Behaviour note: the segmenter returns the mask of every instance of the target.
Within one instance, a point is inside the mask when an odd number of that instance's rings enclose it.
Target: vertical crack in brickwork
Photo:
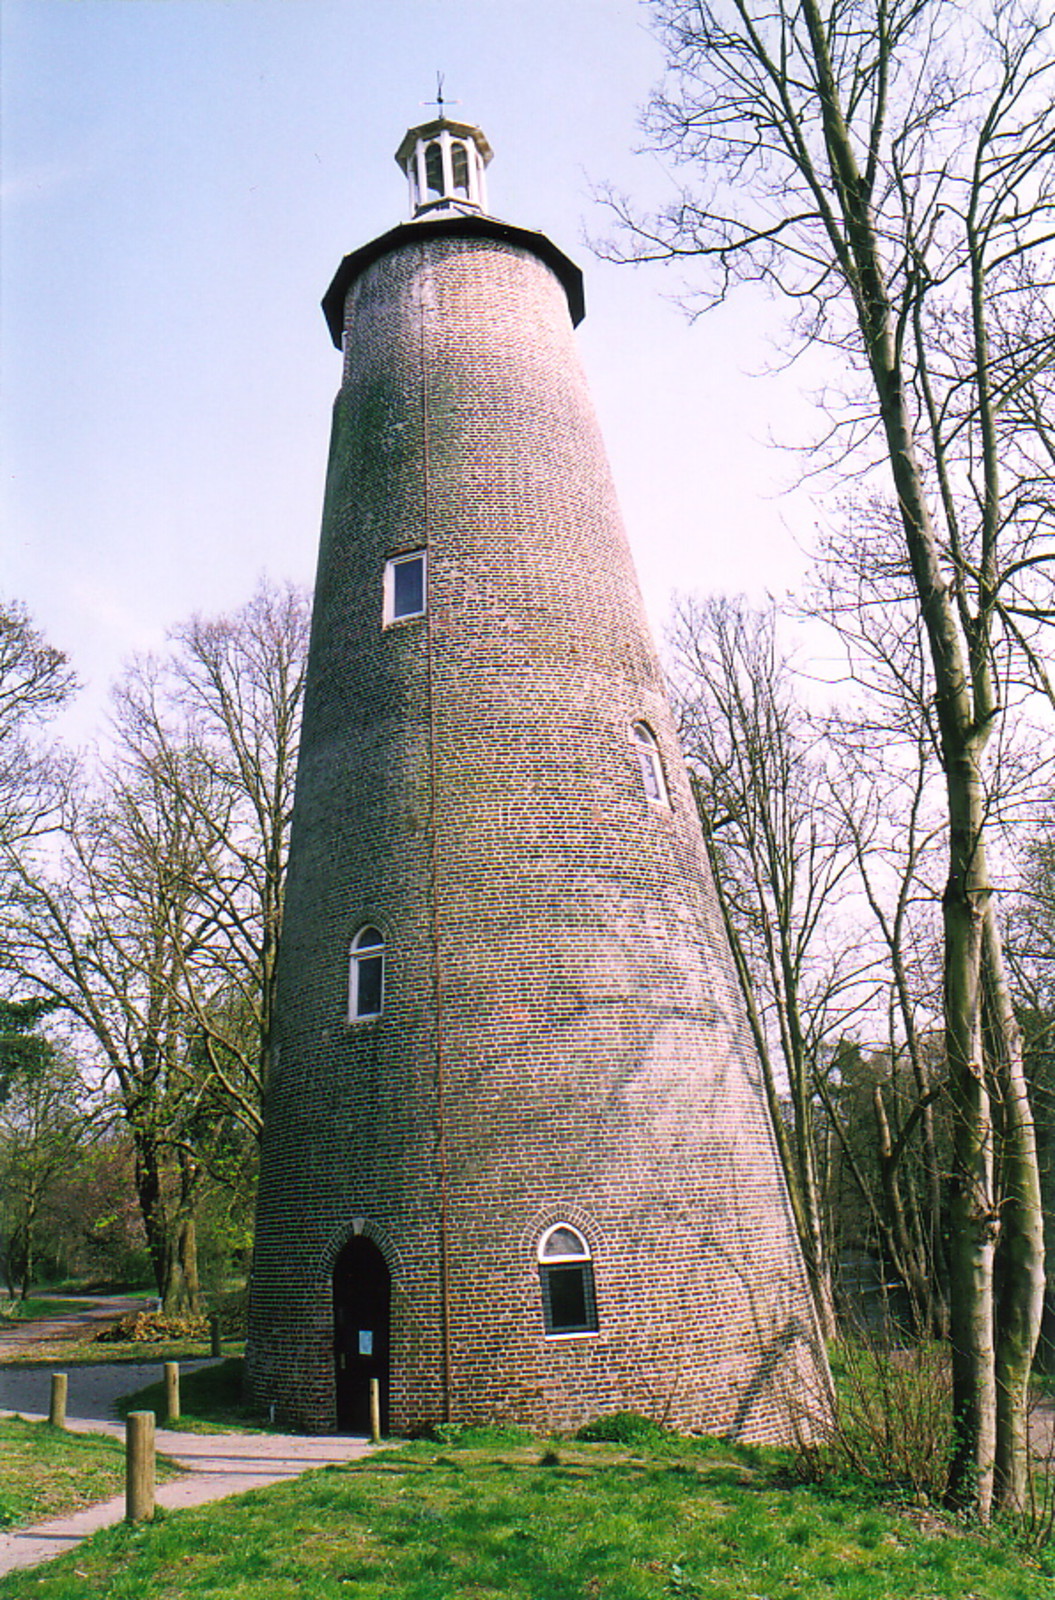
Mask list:
[[[431,275],[423,245],[418,250],[419,376],[421,395],[422,456],[422,517],[426,555],[426,672],[429,736],[429,763],[430,890],[435,1034],[436,1153],[439,1191],[439,1245],[443,1421],[451,1421],[453,1379],[451,1333],[448,1196],[449,1182],[446,1135],[445,1079],[443,1046],[444,994],[441,937],[438,787],[437,756],[438,721],[434,685],[434,663],[433,544],[431,536],[431,500],[427,315],[429,297],[425,291]]]

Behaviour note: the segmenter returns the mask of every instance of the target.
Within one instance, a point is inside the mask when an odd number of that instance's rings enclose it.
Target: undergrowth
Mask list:
[[[829,1353],[836,1394],[834,1418],[830,1425],[804,1429],[793,1452],[794,1474],[800,1481],[822,1483],[843,1479],[869,1486],[918,1506],[940,1506],[945,1496],[954,1444],[951,1398],[951,1366],[947,1346],[923,1342],[907,1347],[888,1347],[862,1337],[841,1339]],[[1055,1545],[1055,1436],[1043,1457],[1032,1456],[1027,1502],[1021,1514],[1002,1517],[1000,1533],[1033,1550]]]

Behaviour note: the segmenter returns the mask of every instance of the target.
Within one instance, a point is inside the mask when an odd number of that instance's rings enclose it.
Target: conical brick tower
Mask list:
[[[409,178],[413,219],[344,259],[323,304],[345,370],[334,413],[281,954],[274,1068],[268,1089],[247,1361],[252,1395],[283,1419],[312,1430],[365,1428],[370,1377],[379,1379],[383,1425],[404,1432],[434,1421],[503,1418],[550,1429],[622,1409],[750,1440],[786,1440],[827,1393],[827,1375],[755,1059],[715,903],[696,814],[572,332],[582,315],[581,273],[547,238],[489,217],[482,183],[491,152],[479,129],[442,118],[409,131],[396,157]]]

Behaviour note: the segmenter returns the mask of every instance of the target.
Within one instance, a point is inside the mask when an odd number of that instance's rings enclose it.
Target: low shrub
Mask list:
[[[937,1500],[944,1494],[953,1447],[951,1408],[951,1369],[947,1347],[923,1343],[907,1348],[887,1347],[863,1338],[845,1338],[831,1350],[831,1365],[836,1388],[835,1420],[814,1439],[800,1441],[794,1453],[799,1476],[814,1482],[844,1472],[885,1487],[907,1490],[916,1497]]]
[[[654,1447],[670,1439],[670,1432],[654,1421],[638,1413],[630,1411],[623,1411],[596,1418],[579,1429],[575,1437],[582,1441],[613,1443],[628,1446]]]
[[[207,1340],[210,1336],[207,1316],[172,1317],[155,1311],[137,1311],[126,1315],[94,1336],[94,1343],[158,1343],[180,1339]]]
[[[159,1311],[143,1309],[128,1314],[94,1336],[95,1343],[158,1343],[182,1339],[208,1341],[210,1337],[209,1315],[169,1316]],[[217,1298],[211,1314],[218,1316],[221,1336],[227,1339],[244,1338],[247,1318],[247,1291],[243,1289],[225,1294]]]
[[[210,1305],[211,1313],[218,1316],[221,1335],[225,1338],[234,1339],[244,1339],[246,1335],[248,1315],[248,1288],[244,1287],[210,1297]]]

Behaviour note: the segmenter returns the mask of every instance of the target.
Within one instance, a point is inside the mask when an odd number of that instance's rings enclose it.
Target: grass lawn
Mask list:
[[[61,1369],[71,1364],[96,1363],[159,1363],[197,1359],[210,1356],[210,1340],[184,1338],[164,1341],[132,1341],[125,1343],[111,1343],[72,1339],[48,1340],[3,1352],[4,1365],[21,1364],[54,1366]],[[245,1341],[225,1338],[222,1342],[224,1355],[242,1354]]]
[[[117,1411],[123,1417],[133,1410],[153,1410],[161,1425],[188,1432],[214,1432],[232,1428],[242,1431],[286,1431],[277,1425],[273,1429],[259,1411],[246,1405],[242,1398],[242,1359],[233,1355],[220,1364],[180,1374],[180,1419],[174,1423],[166,1421],[166,1390],[163,1378],[117,1401]]]
[[[70,1512],[124,1492],[124,1448],[120,1440],[101,1435],[76,1434],[18,1418],[0,1418],[0,1528],[24,1526]],[[158,1461],[158,1477],[172,1476],[178,1469]]]
[[[685,1439],[651,1449],[602,1444],[527,1441],[470,1433],[451,1445],[412,1444],[208,1507],[169,1515],[150,1526],[109,1528],[55,1563],[0,1579],[1,1599],[82,1600],[87,1593],[103,1600],[200,1600],[330,1600],[345,1593],[361,1600],[760,1600],[1050,1600],[1055,1567],[1043,1568],[1005,1543],[983,1539],[938,1518],[892,1512],[854,1487],[817,1489],[787,1483],[778,1456]]]

